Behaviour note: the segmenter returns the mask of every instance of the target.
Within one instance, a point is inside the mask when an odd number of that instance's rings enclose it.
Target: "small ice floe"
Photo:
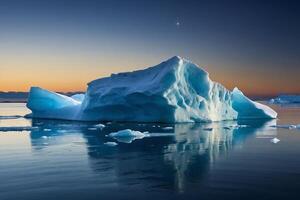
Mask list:
[[[66,130],[57,130],[58,133],[65,133],[69,131]]]
[[[94,127],[101,129],[102,129],[106,126],[103,124],[96,124],[98,125],[94,125]]]
[[[163,127],[165,128],[161,128],[164,130],[173,130],[173,127]]]
[[[115,142],[105,142],[104,145],[109,146],[111,147],[119,145]]]
[[[284,125],[273,125],[269,127],[277,128],[292,129],[296,129],[297,127],[297,125],[293,125],[288,124]]]
[[[233,125],[235,126],[231,126],[236,129],[242,128],[246,128],[250,126],[248,125]]]
[[[270,141],[275,144],[279,142],[280,140],[279,139],[275,137],[276,138],[271,139]]]
[[[47,136],[43,136],[40,138],[44,139],[48,139],[50,137]]]
[[[91,127],[87,129],[93,131],[95,130],[97,130],[99,129],[95,127]]]
[[[0,120],[11,119],[15,119],[23,117],[19,115],[13,115],[11,116],[0,116]]]
[[[214,129],[212,128],[203,128],[203,130],[208,131],[212,131]]]
[[[0,127],[0,131],[6,132],[11,131],[20,131],[18,132],[25,131],[29,131],[36,130],[40,129],[38,127],[24,126],[16,126],[14,127]]]
[[[44,128],[43,131],[50,132],[48,131],[52,131],[52,129]]]
[[[137,139],[141,139],[150,135],[146,132],[135,131],[130,129],[124,129],[126,130],[122,130],[115,132],[110,133],[108,136],[116,139],[117,141],[127,143],[131,143],[133,141]]]

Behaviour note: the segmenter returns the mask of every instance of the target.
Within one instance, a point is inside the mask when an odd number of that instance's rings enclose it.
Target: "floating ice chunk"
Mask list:
[[[274,138],[270,140],[271,142],[275,144],[279,142],[280,140],[278,138]]]
[[[96,124],[98,125],[94,125],[94,127],[102,129],[106,126],[103,124]]]
[[[234,126],[229,126],[236,129],[242,128],[246,128],[250,126],[248,125],[232,125]]]
[[[30,131],[39,129],[38,127],[24,126],[15,126],[13,127],[0,127],[0,131],[6,132],[11,131]]]
[[[48,131],[52,131],[52,129],[44,128],[43,131],[50,132]]]
[[[269,103],[274,104],[299,104],[300,102],[300,95],[281,95],[275,98],[270,100]]]
[[[144,133],[139,131],[135,131],[130,129],[124,129],[126,130],[121,130],[117,132],[113,132],[108,135],[110,137],[114,138],[118,141],[121,142],[130,143],[135,140],[137,139],[141,139],[149,136],[149,134],[144,132]]]
[[[173,127],[163,127],[165,128],[161,128],[164,130],[173,130]]]
[[[269,127],[278,128],[291,129],[296,129],[297,127],[297,125],[292,125],[286,124],[288,125],[273,125]]]
[[[44,139],[48,139],[48,136],[43,136],[40,138]]]
[[[93,130],[98,130],[98,128],[96,127],[89,127],[88,130],[95,131]]]
[[[109,146],[111,147],[119,145],[115,142],[105,142],[104,145]]]
[[[238,112],[238,119],[246,119],[261,118],[272,119],[277,117],[277,114],[274,110],[267,106],[257,102],[255,102],[251,100],[242,93],[238,88],[234,88],[232,92],[232,105],[234,109]]]

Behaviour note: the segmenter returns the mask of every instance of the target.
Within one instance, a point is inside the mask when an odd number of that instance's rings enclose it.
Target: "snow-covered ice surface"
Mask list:
[[[109,77],[97,79],[88,84],[88,88],[85,94],[69,97],[36,87],[31,88],[27,106],[32,112],[28,117],[90,121],[111,121],[156,122],[170,123],[183,122],[206,122],[238,119],[259,118],[276,118],[277,114],[271,108],[256,102],[252,101],[243,95],[237,88],[231,92],[220,84],[210,80],[208,72],[189,61],[176,56],[153,67],[142,70],[117,74],[113,74]]]
[[[270,100],[269,103],[274,104],[300,104],[300,95],[279,95],[279,96],[275,98]]]

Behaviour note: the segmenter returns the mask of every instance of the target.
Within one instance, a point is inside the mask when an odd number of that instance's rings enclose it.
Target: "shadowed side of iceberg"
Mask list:
[[[259,118],[266,119],[274,119],[277,117],[277,113],[274,110],[267,106],[257,102],[255,102],[251,100],[242,93],[238,88],[234,88],[232,92],[232,97],[233,103],[232,105],[234,109],[238,112],[238,119],[255,119]]]

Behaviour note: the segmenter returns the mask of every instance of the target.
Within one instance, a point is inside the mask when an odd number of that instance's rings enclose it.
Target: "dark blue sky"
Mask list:
[[[298,78],[300,73],[300,4],[296,1],[175,1],[135,1],[131,0],[105,1],[60,1],[0,0],[0,70],[0,90],[26,90],[31,85],[38,85],[50,89],[66,91],[73,90],[83,90],[87,82],[99,77],[108,75],[113,72],[137,69],[156,64],[165,59],[174,55],[178,55],[187,58],[204,67],[211,75],[213,79],[222,83],[229,88],[236,86],[250,94],[300,93]]]

